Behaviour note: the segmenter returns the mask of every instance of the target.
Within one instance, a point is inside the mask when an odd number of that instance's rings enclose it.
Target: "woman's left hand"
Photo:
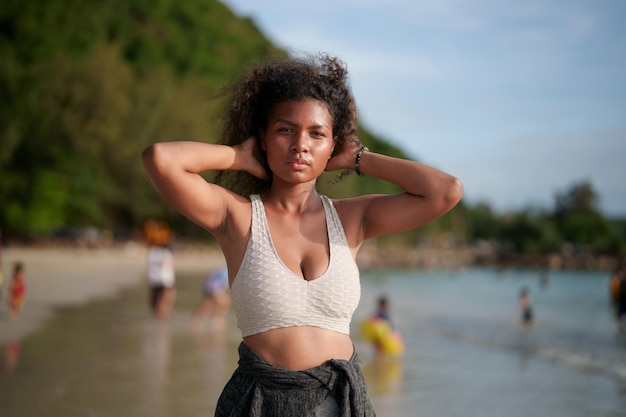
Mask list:
[[[337,146],[334,155],[329,160],[325,169],[327,172],[346,169],[354,170],[354,168],[356,157],[358,151],[362,145],[349,141],[345,141]]]

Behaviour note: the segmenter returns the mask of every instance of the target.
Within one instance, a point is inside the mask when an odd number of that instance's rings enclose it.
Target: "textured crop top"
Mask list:
[[[270,234],[264,207],[259,195],[251,195],[252,209],[252,218],[250,236],[242,263],[232,284],[231,293],[238,325],[244,337],[278,328],[297,326],[313,326],[336,331],[345,334],[349,334],[351,318],[359,302],[361,293],[359,270],[351,254],[340,219],[331,201],[326,196],[322,196],[330,248],[330,260],[326,271],[319,277],[309,281],[305,280],[294,273],[282,262],[275,248]]]

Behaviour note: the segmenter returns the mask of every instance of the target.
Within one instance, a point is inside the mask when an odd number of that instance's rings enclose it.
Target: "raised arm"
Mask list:
[[[358,229],[356,240],[358,244],[367,239],[411,230],[426,224],[448,212],[459,202],[463,194],[463,185],[456,177],[424,164],[413,161],[396,158],[367,151],[363,151],[360,157],[359,169],[363,174],[379,178],[402,187],[406,192],[394,195],[366,195],[347,203],[349,211],[359,224],[354,226],[353,230]],[[336,161],[328,161],[331,169],[353,168],[359,146],[346,143],[347,149],[342,150]]]
[[[146,173],[155,188],[168,203],[188,218],[211,232],[218,232],[225,222],[230,203],[241,197],[217,185],[208,182],[198,174],[207,171],[232,170],[245,170],[256,176],[263,177],[267,175],[261,165],[253,156],[254,139],[251,139],[235,147],[197,142],[168,142],[152,144],[142,152],[142,159]]]

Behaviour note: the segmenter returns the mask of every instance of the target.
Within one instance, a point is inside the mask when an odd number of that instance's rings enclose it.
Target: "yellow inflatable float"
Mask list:
[[[368,342],[373,343],[380,352],[384,354],[393,356],[402,354],[404,350],[404,342],[400,333],[392,328],[387,320],[374,317],[364,320],[361,324],[360,328],[362,336]]]

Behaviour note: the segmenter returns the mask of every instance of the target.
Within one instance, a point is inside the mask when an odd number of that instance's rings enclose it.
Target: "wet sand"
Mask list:
[[[82,305],[97,299],[116,296],[121,291],[141,283],[145,278],[145,266],[148,248],[138,243],[128,243],[118,247],[99,249],[69,248],[40,248],[14,247],[4,248],[2,270],[4,277],[4,282],[0,307],[0,346],[22,339],[40,329],[57,308]],[[176,252],[176,273],[205,272],[223,262],[223,258],[220,252],[212,248],[182,248]],[[14,261],[24,262],[27,286],[25,307],[15,320],[9,320],[7,305],[7,288],[11,277]]]

